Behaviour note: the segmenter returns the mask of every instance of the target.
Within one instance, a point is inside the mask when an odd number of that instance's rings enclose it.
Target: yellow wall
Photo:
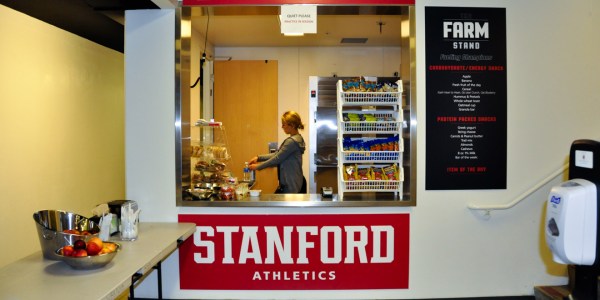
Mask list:
[[[0,257],[0,267],[20,258],[40,250],[35,224],[31,215],[36,211],[46,209],[61,209],[90,216],[92,208],[97,204],[116,199],[121,199],[125,196],[124,168],[124,55],[0,5],[0,233],[3,245]]]

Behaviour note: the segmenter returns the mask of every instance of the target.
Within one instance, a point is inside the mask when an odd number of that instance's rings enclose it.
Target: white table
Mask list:
[[[45,259],[40,251],[8,265],[0,269],[0,299],[20,300],[41,299],[113,299],[119,296],[132,285],[132,277],[147,273],[173,252],[181,241],[185,240],[195,232],[195,223],[140,223],[138,240],[134,241],[117,241],[122,246],[119,252],[113,260],[103,268],[92,270],[79,270],[73,269],[64,262]]]

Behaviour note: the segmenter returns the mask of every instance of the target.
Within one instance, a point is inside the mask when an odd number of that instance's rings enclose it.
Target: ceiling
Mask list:
[[[317,33],[298,37],[284,37],[280,32],[278,6],[244,6],[240,7],[220,6],[218,7],[192,7],[192,26],[203,35],[208,30],[207,42],[217,47],[248,47],[261,46],[268,47],[291,46],[400,46],[401,19],[407,14],[407,8],[403,6],[317,6]],[[104,46],[120,52],[124,52],[124,11],[136,9],[157,9],[156,0],[0,0],[0,4],[11,8]],[[366,38],[366,43],[341,43],[342,38]]]
[[[401,38],[401,20],[406,18],[408,8],[400,6],[318,6],[317,13],[317,33],[298,37],[283,36],[280,31],[279,10],[277,6],[243,7],[198,7],[192,8],[192,27],[203,35],[208,30],[208,42],[217,47],[243,47],[264,46],[268,47],[291,46],[341,46],[345,45],[356,46],[400,46]],[[342,43],[342,38],[357,39],[366,39],[366,43]]]

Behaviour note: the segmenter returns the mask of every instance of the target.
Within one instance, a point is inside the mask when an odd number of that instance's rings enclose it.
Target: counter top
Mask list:
[[[359,193],[355,194],[346,194],[341,201],[336,193],[329,198],[324,197],[320,194],[262,194],[257,197],[252,197],[248,196],[241,200],[233,200],[229,201],[216,199],[204,200],[182,201],[178,206],[195,207],[366,207],[389,206],[415,206],[414,201],[408,200],[400,200],[397,195],[390,193]]]
[[[40,251],[23,258],[0,269],[0,299],[28,300],[33,299],[114,299],[128,289],[132,281],[132,277],[135,273],[144,274],[151,270],[153,266],[171,254],[178,247],[178,241],[183,241],[193,234],[195,230],[195,223],[140,223],[138,240],[132,241],[120,241],[116,239],[114,241],[121,244],[121,250],[109,264],[102,268],[91,270],[79,270],[73,269],[64,262],[45,259]]]

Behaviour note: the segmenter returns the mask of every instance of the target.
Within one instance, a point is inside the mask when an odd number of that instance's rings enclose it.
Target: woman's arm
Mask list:
[[[276,152],[266,155],[260,155],[258,158],[258,162],[263,161],[263,163],[257,166],[256,169],[260,170],[271,167],[276,166],[289,157],[292,153],[298,149],[297,143],[291,138],[287,138],[283,143],[281,147]]]

